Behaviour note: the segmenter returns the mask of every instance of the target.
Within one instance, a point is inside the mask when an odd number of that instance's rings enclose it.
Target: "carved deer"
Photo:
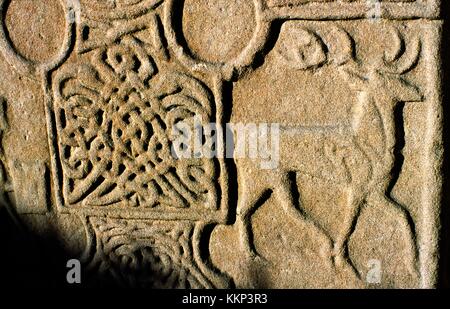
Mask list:
[[[414,265],[416,254],[413,220],[407,210],[392,199],[389,191],[394,180],[391,174],[395,163],[396,131],[395,108],[401,102],[417,102],[422,100],[422,96],[417,88],[408,82],[403,76],[417,65],[421,49],[420,41],[416,38],[411,41],[411,45],[406,46],[400,32],[395,31],[396,47],[392,55],[387,52],[374,62],[366,64],[357,59],[353,39],[342,28],[337,33],[348,54],[340,58],[337,67],[343,78],[349,82],[352,88],[359,93],[359,99],[354,104],[350,125],[337,128],[313,127],[281,128],[280,148],[290,147],[286,155],[280,157],[279,168],[274,170],[261,170],[255,160],[245,159],[236,160],[239,179],[241,183],[237,214],[237,223],[240,229],[240,242],[250,258],[261,258],[256,251],[252,238],[251,217],[269,192],[274,196],[287,214],[297,219],[314,234],[321,247],[322,256],[335,267],[350,267],[359,278],[359,274],[349,257],[347,243],[354,230],[362,205],[369,207],[377,207],[397,219],[404,232],[410,260],[408,265]],[[347,196],[345,219],[342,223],[340,233],[332,236],[310,215],[303,210],[295,195],[296,186],[295,177],[298,173],[320,178],[346,186]],[[314,158],[314,164],[298,164],[298,156]],[[317,35],[310,33],[312,41],[319,41]],[[317,149],[323,149],[324,156],[317,156]],[[316,55],[309,59],[324,60]],[[299,66],[305,69],[317,64]],[[314,147],[302,147],[306,144],[314,144]],[[308,60],[307,54],[300,59]],[[301,141],[296,145],[295,140]]]

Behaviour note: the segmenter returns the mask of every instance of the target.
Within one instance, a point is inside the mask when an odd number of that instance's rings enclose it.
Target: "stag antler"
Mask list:
[[[405,41],[403,36],[398,29],[394,28],[392,32],[394,37],[394,41],[396,42],[394,50],[390,56],[388,52],[389,51],[385,51],[383,57],[383,62],[384,66],[379,70],[385,73],[395,74],[398,75],[402,75],[410,71],[416,67],[419,61],[422,47],[420,39],[416,36],[413,37],[410,46],[413,46],[407,50],[406,46]]]
[[[411,71],[418,65],[421,53],[421,40],[416,36],[411,39],[411,43],[407,45],[401,32],[396,28],[392,28],[392,32],[394,40],[394,48],[390,51],[385,51],[381,57],[370,63],[363,64],[363,61],[359,60],[356,53],[355,43],[349,33],[343,29],[339,28],[333,36],[339,38],[339,45],[342,46],[340,54],[334,55],[335,63],[346,78],[352,87],[359,91],[363,91],[372,90],[378,93],[383,90],[389,92],[389,96],[393,98],[395,102],[400,101],[421,101],[423,98],[417,87],[413,85],[402,76]]]

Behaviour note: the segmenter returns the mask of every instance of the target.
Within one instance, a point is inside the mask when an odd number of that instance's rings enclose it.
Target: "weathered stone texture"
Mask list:
[[[56,239],[68,256],[80,258],[92,284],[112,283],[127,286],[183,288],[262,287],[275,288],[431,288],[437,283],[441,197],[442,125],[440,58],[441,25],[439,0],[342,1],[313,0],[0,0],[0,203],[35,236]],[[181,122],[193,124],[201,118],[201,126],[216,122],[225,133],[227,124],[279,124],[279,159],[273,168],[265,168],[261,158],[237,157],[224,159],[225,149],[215,157],[195,156],[185,159],[173,155],[174,126]]]

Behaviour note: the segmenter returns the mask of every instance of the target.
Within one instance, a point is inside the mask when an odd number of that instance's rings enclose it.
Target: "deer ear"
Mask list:
[[[363,74],[359,68],[355,67],[356,65],[352,66],[347,65],[339,68],[340,73],[350,86],[352,88],[357,91],[364,91],[369,85],[369,81],[367,77]]]
[[[420,102],[424,100],[424,96],[418,87],[410,83],[401,77],[396,76],[394,77],[387,78],[386,86],[391,90],[393,96],[397,101],[402,102]]]

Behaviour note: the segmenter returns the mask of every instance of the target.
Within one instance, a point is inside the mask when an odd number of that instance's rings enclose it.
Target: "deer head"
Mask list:
[[[412,38],[410,44],[407,45],[403,36],[398,29],[393,29],[394,47],[392,51],[386,51],[377,59],[373,60],[368,63],[364,63],[357,58],[354,41],[348,33],[344,30],[340,29],[341,42],[345,47],[342,49],[348,51],[346,56],[340,56],[340,62],[336,63],[339,67],[340,71],[355,90],[367,93],[371,98],[377,98],[377,101],[388,103],[392,109],[398,102],[417,102],[423,100],[423,96],[417,87],[408,81],[404,75],[414,69],[418,64],[421,52],[421,41],[416,37]]]

